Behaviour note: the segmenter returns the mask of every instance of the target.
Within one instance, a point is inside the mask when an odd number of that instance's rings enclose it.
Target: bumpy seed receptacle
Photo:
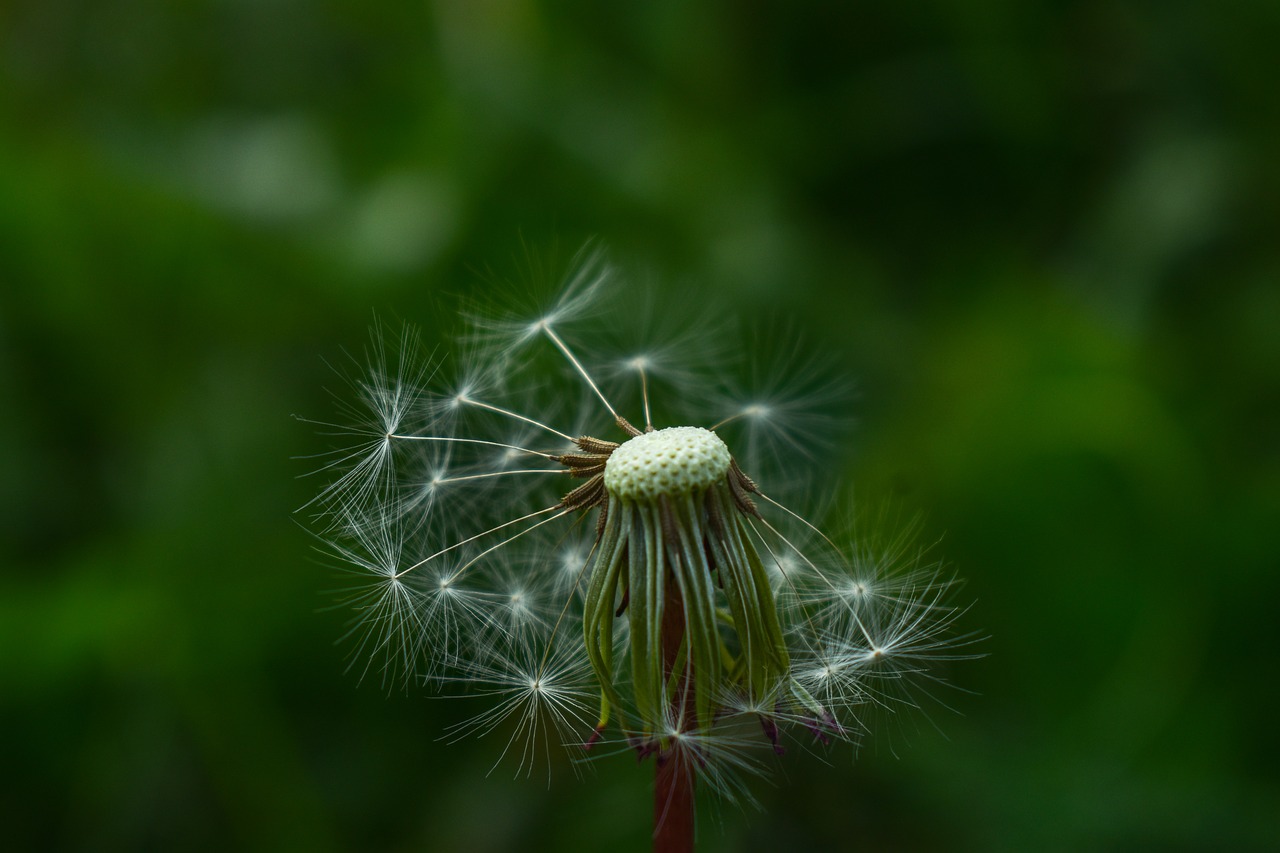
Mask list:
[[[695,427],[674,427],[635,436],[617,447],[605,463],[601,529],[596,564],[585,602],[584,632],[588,653],[602,688],[601,727],[621,704],[615,685],[614,620],[626,612],[630,630],[630,668],[636,721],[620,721],[643,752],[665,750],[671,734],[698,729],[708,730],[714,719],[715,703],[727,680],[755,697],[780,695],[788,679],[789,659],[767,575],[743,521],[755,509],[747,493],[755,487],[736,466],[726,446],[713,431]],[[662,630],[669,606],[681,606],[679,648],[663,648],[674,632]]]

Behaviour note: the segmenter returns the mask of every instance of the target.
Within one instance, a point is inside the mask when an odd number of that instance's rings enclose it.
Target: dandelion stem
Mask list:
[[[691,853],[694,849],[694,769],[689,749],[674,742],[657,755],[655,773],[654,814],[654,853]],[[679,585],[669,568],[666,579],[661,633],[664,674],[668,680],[677,661],[685,630],[685,615]],[[696,730],[693,678],[692,673],[692,654],[689,654],[680,687],[672,699],[671,718],[681,732]]]

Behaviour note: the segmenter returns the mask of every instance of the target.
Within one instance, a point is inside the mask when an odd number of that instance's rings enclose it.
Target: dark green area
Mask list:
[[[795,748],[774,783],[756,786],[763,811],[704,808],[703,850],[1263,850],[1280,838],[1277,726],[1280,626],[1280,5],[1272,1],[874,4],[437,2],[16,2],[0,11],[0,819],[5,849],[646,850],[650,769],[621,754],[577,779],[511,781],[498,734],[449,746],[436,738],[472,707],[356,683],[335,643],[347,614],[327,609],[333,579],[290,514],[314,492],[299,456],[326,446],[291,413],[328,416],[337,382],[323,360],[360,347],[373,314],[419,323],[429,343],[451,322],[448,295],[485,286],[484,268],[514,269],[522,240],[540,250],[598,235],[662,291],[670,311],[688,310],[680,290],[705,289],[752,323],[785,317],[858,384],[857,428],[813,486],[815,500],[847,486],[925,515],[925,534],[968,581],[966,626],[990,634],[982,661],[955,664],[937,705],[884,717],[856,761],[844,750],[821,761]]]

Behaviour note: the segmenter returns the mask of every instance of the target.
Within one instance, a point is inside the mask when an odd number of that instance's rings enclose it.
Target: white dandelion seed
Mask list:
[[[553,751],[568,746],[579,747],[592,731],[594,695],[589,666],[573,645],[561,640],[544,647],[523,637],[497,643],[485,660],[462,665],[456,674],[443,680],[466,687],[467,696],[488,705],[478,714],[449,728],[444,737],[452,742],[470,736],[487,736],[510,722],[509,730],[494,769],[508,756],[516,761],[516,774],[529,776],[540,762],[546,762],[549,783]]]
[[[385,517],[389,501],[394,501],[396,489],[396,454],[405,449],[393,437],[408,425],[418,429],[425,401],[424,385],[434,369],[430,361],[422,358],[417,332],[406,328],[398,341],[389,341],[383,328],[376,324],[371,331],[371,345],[366,354],[370,364],[364,374],[346,377],[346,383],[357,394],[355,404],[339,396],[340,422],[311,421],[321,428],[323,434],[355,443],[311,457],[322,460],[323,464],[315,473],[335,475],[304,508],[316,507],[320,516],[342,524],[358,523],[360,513],[372,510]]]

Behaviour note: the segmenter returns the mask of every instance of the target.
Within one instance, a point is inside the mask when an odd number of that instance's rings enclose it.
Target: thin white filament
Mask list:
[[[831,581],[804,553],[801,549],[775,528],[766,520],[762,518],[758,520],[796,553],[835,594],[840,599],[838,589]],[[855,608],[846,603],[850,616],[870,646],[874,648],[878,646],[865,627]]]
[[[647,375],[642,361],[638,366],[640,376],[646,431],[652,431],[653,427],[652,422],[648,389]]]
[[[553,627],[542,656],[537,673],[540,680],[543,676],[550,652],[559,630],[575,594],[598,546],[598,539],[592,546],[576,576],[573,586],[565,597],[565,603],[561,610]]]
[[[573,511],[566,508],[557,514],[545,519],[486,549],[463,565],[446,581],[452,583],[459,579],[466,571],[486,556],[549,522],[554,521]],[[558,505],[536,512],[517,520],[520,521],[528,518],[559,507]],[[485,533],[491,532],[500,528],[495,528]],[[508,526],[514,521],[501,526]]]
[[[492,472],[446,478],[432,481],[432,486],[475,480],[522,474],[567,474],[570,470],[562,468],[554,469],[523,469]]]
[[[457,399],[461,403],[483,409],[524,422],[549,432],[571,443],[575,440],[570,436],[534,419],[504,408],[472,399],[464,395],[460,395]]]
[[[755,494],[793,517],[819,536],[843,559],[847,559],[842,551],[825,533],[802,516],[784,505],[765,494],[757,489]]]
[[[388,434],[387,439],[426,441],[436,441],[450,443],[472,444],[495,447],[536,455],[548,459],[555,459],[554,454],[504,443],[486,440],[440,436],[426,436],[395,434]]]
[[[393,577],[397,579],[425,565],[435,559],[459,547],[508,527],[557,509],[560,505],[556,504],[503,523],[448,546],[442,549],[395,574]],[[561,517],[557,515],[538,524]],[[452,579],[456,579],[456,575]]]
[[[604,395],[583,366],[559,336],[545,322],[540,325],[542,330],[552,342],[570,362],[617,421],[620,416]]]

